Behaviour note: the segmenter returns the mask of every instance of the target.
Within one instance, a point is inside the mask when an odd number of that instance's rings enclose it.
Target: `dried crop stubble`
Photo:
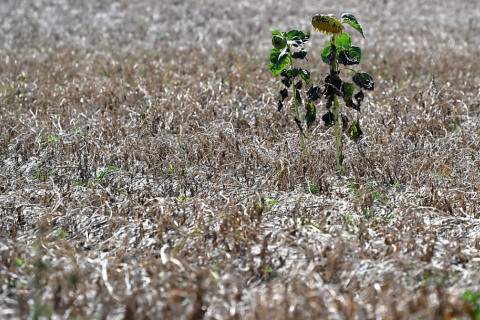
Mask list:
[[[273,1],[254,6],[251,1],[224,2],[212,10],[212,1],[189,1],[158,4],[147,1],[98,2],[87,5],[43,0],[33,7],[28,1],[2,3],[4,46],[0,70],[1,136],[0,287],[2,318],[20,318],[36,314],[84,318],[279,318],[435,318],[450,315],[462,316],[467,312],[460,297],[464,290],[478,290],[479,181],[478,66],[474,63],[478,55],[477,20],[452,26],[440,14],[447,12],[463,17],[474,14],[473,3],[447,4],[440,1],[408,2],[372,1],[368,10],[346,2],[368,28],[364,57],[370,73],[375,75],[379,90],[366,103],[360,119],[365,136],[359,143],[345,142],[345,180],[335,180],[332,131],[314,130],[307,132],[308,157],[302,161],[292,119],[276,111],[274,84],[264,66],[268,43],[252,46],[261,32],[297,24],[296,19],[311,16],[311,1],[281,14]],[[320,188],[317,194],[308,193],[313,184]],[[309,60],[314,65],[320,56],[313,53]],[[339,13],[339,8],[325,6],[325,10]],[[405,15],[412,19],[411,25],[404,26]],[[28,21],[20,28],[14,21]]]

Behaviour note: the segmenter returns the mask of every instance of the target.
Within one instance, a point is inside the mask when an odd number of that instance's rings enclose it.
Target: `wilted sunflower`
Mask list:
[[[312,24],[314,28],[318,31],[323,32],[326,34],[338,35],[342,33],[344,27],[341,22],[342,21],[337,20],[334,15],[324,15],[316,14],[312,19]]]

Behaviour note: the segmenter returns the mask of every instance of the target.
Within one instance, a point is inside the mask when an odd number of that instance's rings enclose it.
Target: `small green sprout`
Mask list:
[[[32,314],[32,318],[35,320],[47,318],[50,318],[52,314],[52,311],[50,307],[46,305],[36,302],[33,306]]]
[[[74,123],[73,129],[74,133],[79,135],[82,136],[84,135],[80,128],[80,124],[79,117],[75,117],[77,118],[71,120],[70,123],[70,124]]]
[[[273,210],[274,206],[277,205],[277,202],[272,200],[270,200],[266,202],[267,206],[267,211],[269,211]]]
[[[394,191],[401,192],[403,188],[397,180],[393,185],[393,188],[396,190]]]
[[[17,257],[16,260],[17,264],[21,267],[23,267],[24,263],[21,259]]]
[[[271,268],[269,268],[265,270],[265,273],[274,278],[280,277],[279,276],[278,272]]]
[[[480,318],[480,307],[479,298],[480,296],[478,292],[465,291],[462,296],[465,302],[465,309],[469,315],[471,320],[479,320]]]
[[[95,180],[98,182],[103,178],[109,173],[117,170],[120,171],[125,172],[127,171],[115,166],[110,165],[109,164],[108,169],[101,171],[99,175],[98,176],[97,175]]]
[[[193,198],[188,197],[184,195],[183,195],[179,197],[178,200],[180,203],[184,203],[189,201]]]
[[[259,201],[255,203],[253,207],[254,210],[253,210],[255,214],[258,213],[262,213],[267,212],[273,209],[273,206],[277,203],[273,201],[269,201],[265,202],[263,201]]]
[[[355,181],[351,180],[349,183],[350,185],[348,194],[354,196],[358,195],[359,193],[359,189],[356,184]]]
[[[63,230],[57,230],[55,234],[57,238],[66,238],[68,236],[68,232],[67,232]]]
[[[40,142],[40,147],[43,148],[49,146],[51,147],[53,143],[58,142],[59,140],[58,138],[52,135],[50,138],[46,139],[46,137],[40,135],[38,138]]]
[[[347,214],[345,215],[345,219],[348,223],[352,223],[353,220],[352,219],[351,215]]]
[[[319,187],[315,185],[311,185],[310,188],[310,192],[313,194],[318,194],[320,190],[320,188]]]

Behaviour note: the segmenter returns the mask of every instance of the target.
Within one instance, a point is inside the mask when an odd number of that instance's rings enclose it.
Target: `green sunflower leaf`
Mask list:
[[[281,76],[282,76],[288,79],[291,79],[299,75],[300,73],[300,69],[296,68],[292,68],[294,69],[285,69],[281,71]]]
[[[310,74],[308,70],[305,70],[301,68],[294,68],[292,69],[285,69],[281,71],[281,76],[288,78],[286,79],[291,79],[299,75],[304,79],[307,84],[310,82]]]
[[[338,55],[339,63],[340,63],[347,66],[348,65],[352,65],[359,64],[361,59],[361,50],[359,47],[353,46],[348,49],[349,50],[344,50],[340,52],[339,57]]]
[[[354,86],[350,83],[342,83],[342,87],[343,99],[347,106],[351,107],[352,103],[353,103],[352,99],[354,90]]]
[[[309,31],[305,34],[304,32],[297,30],[290,30],[286,35],[287,40],[292,40],[297,37],[304,42],[308,41],[308,40],[310,36],[310,31]]]
[[[304,80],[307,83],[305,84],[309,84],[310,82],[310,72],[307,70],[301,69],[300,67],[300,75]]]
[[[313,124],[316,119],[316,108],[313,102],[309,102],[305,104],[306,113],[305,118],[307,125],[308,129]]]
[[[346,23],[350,25],[356,30],[365,38],[362,27],[361,27],[356,18],[353,14],[348,13],[344,13],[341,18],[342,19],[342,23]]]
[[[289,63],[288,58],[288,51],[286,50],[281,50],[274,48],[271,50],[270,57],[270,61],[269,68],[271,71],[273,76],[274,76],[282,72],[282,71],[288,64]]]
[[[322,116],[322,120],[324,121],[325,125],[327,128],[334,125],[334,116],[333,112],[329,111],[327,113]]]
[[[349,129],[350,139],[356,141],[363,133],[361,129],[360,128],[359,124],[357,122],[353,121],[352,124]]]
[[[351,46],[351,37],[346,33],[342,33],[342,34],[336,37],[336,41],[335,42],[338,50],[344,49],[348,50]]]
[[[303,48],[299,51],[292,54],[292,58],[297,59],[305,59],[307,55],[307,51]]]
[[[16,261],[19,266],[22,267],[23,267],[24,263],[20,258],[16,257]]]
[[[360,87],[367,90],[373,91],[374,89],[374,82],[372,77],[368,73],[362,72],[360,73],[355,73],[355,74],[352,78],[353,82],[359,86]]]
[[[331,49],[331,42],[330,40],[327,46],[326,46],[322,52],[321,57],[323,62],[327,63],[325,64],[330,64],[330,60],[329,57]]]
[[[306,34],[301,31],[297,30],[291,30],[285,35],[288,44],[293,46],[296,47],[302,46],[303,44],[309,40],[310,35],[310,31],[309,30]]]
[[[336,41],[335,41],[337,48],[337,60],[340,56],[340,52],[344,50],[349,50],[352,48],[351,45],[351,37],[346,33],[342,33],[340,36],[336,37]],[[332,40],[329,41],[329,42],[322,52],[321,57],[323,62],[327,63],[325,64],[330,64],[330,60],[329,57],[331,50],[332,44]]]

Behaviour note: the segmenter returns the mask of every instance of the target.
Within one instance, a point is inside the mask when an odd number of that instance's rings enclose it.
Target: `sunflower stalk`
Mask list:
[[[294,104],[296,119],[298,119],[297,125],[298,127],[300,142],[303,156],[306,158],[307,154],[306,153],[306,149],[305,145],[304,136],[301,126],[301,123],[299,123],[300,117],[298,106],[297,92],[296,87],[295,81],[292,81],[292,87]],[[289,44],[288,47],[289,57],[290,63],[290,67],[292,71],[294,68],[293,63],[293,59],[291,53],[291,48]]]
[[[337,175],[341,177],[342,169],[342,165],[343,159],[341,135],[339,123],[339,107],[338,98],[337,94],[334,94],[334,119],[335,139],[336,161],[336,165]],[[337,74],[338,70],[338,64],[337,59],[332,58],[330,66],[331,66],[331,76]],[[335,43],[337,37],[333,34],[332,39],[331,56],[336,58],[337,53],[337,49]]]

